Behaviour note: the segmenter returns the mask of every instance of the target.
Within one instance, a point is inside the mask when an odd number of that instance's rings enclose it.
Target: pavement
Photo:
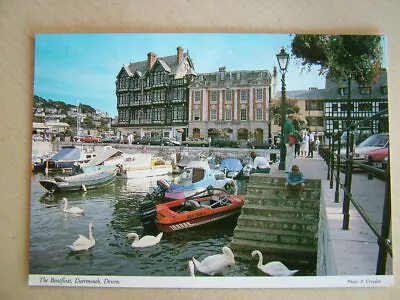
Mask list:
[[[354,206],[350,204],[350,230],[342,230],[343,214],[342,215],[343,198],[343,192],[341,189],[339,203],[335,203],[335,183],[331,190],[327,178],[328,169],[325,162],[318,153],[314,153],[314,158],[310,158],[296,157],[294,161],[307,178],[318,178],[322,179],[322,192],[325,208],[324,244],[325,260],[327,265],[323,275],[375,275],[379,250],[376,237],[372,231],[362,218]],[[278,170],[278,163],[273,163],[270,174],[273,176],[287,176],[284,170]],[[386,274],[392,276],[392,258],[388,255]]]

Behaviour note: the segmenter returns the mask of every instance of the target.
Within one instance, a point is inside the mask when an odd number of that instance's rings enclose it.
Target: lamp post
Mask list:
[[[289,61],[289,55],[283,47],[280,52],[276,55],[278,62],[280,71],[282,75],[282,80],[281,78],[282,85],[281,106],[280,104],[281,116],[281,126],[280,149],[280,157],[279,170],[285,170],[286,156],[286,147],[284,141],[284,137],[283,132],[284,124],[286,120],[286,110],[287,112],[286,103],[286,93],[285,74],[286,74]]]

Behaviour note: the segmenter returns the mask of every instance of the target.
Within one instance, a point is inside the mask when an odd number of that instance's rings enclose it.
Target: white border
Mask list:
[[[316,276],[302,277],[298,276],[292,277],[271,277],[267,276],[259,277],[189,277],[148,277],[110,276],[62,275],[29,275],[29,286],[75,287],[103,287],[136,288],[227,288],[231,289],[244,288],[272,288],[276,289],[285,288],[338,288],[383,287],[394,287],[394,275],[348,276]]]

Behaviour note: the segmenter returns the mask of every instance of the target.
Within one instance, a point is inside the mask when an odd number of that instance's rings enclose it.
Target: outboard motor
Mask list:
[[[143,226],[147,226],[154,225],[157,213],[156,210],[156,206],[155,202],[156,200],[164,198],[166,192],[170,186],[168,182],[163,179],[157,180],[157,187],[151,193],[147,193],[145,197],[139,204],[139,218],[143,225]]]

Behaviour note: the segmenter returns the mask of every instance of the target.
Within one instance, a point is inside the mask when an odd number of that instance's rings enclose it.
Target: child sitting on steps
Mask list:
[[[293,165],[291,171],[289,173],[285,183],[285,191],[287,191],[294,188],[300,190],[298,191],[303,192],[305,188],[305,183],[304,174],[300,171],[298,166],[297,165]]]

